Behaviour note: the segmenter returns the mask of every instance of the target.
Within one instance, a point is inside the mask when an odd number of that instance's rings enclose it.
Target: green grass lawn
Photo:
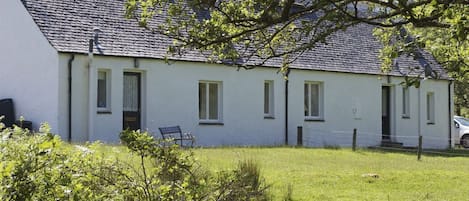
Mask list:
[[[345,201],[376,201],[380,200],[389,201],[418,201],[422,200],[429,201],[469,200],[469,157],[448,157],[424,155],[421,161],[417,161],[415,154],[395,153],[364,150],[353,152],[349,149],[324,149],[290,148],[226,148],[194,149],[195,155],[202,165],[214,171],[226,170],[234,167],[240,160],[255,160],[259,165],[267,183],[271,185],[271,192],[276,200],[281,200],[289,185],[293,188],[293,200],[315,200],[326,201],[330,200]],[[377,174],[379,178],[363,177],[367,173]]]

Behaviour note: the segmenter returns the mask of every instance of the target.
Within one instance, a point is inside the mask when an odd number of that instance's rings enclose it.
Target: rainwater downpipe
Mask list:
[[[72,140],[72,64],[74,60],[75,56],[74,54],[71,54],[69,59],[68,62],[68,142],[71,142]]]
[[[453,124],[452,109],[452,95],[451,91],[453,82],[453,80],[449,80],[448,87],[448,111],[449,119],[448,132],[449,130],[448,137],[449,149],[453,148],[452,147],[452,128]]]
[[[288,139],[289,135],[288,134],[288,117],[289,109],[288,105],[289,99],[288,91],[289,85],[289,77],[290,69],[287,69],[286,73],[285,74],[285,145],[287,145],[289,144]]]
[[[88,132],[86,141],[89,141],[91,136],[93,135],[93,124],[94,110],[92,96],[93,98],[93,80],[94,82],[93,75],[93,66],[92,64],[93,60],[93,56],[94,40],[90,38],[89,43],[88,62],[88,112]]]
[[[421,89],[423,82],[423,80],[420,80],[420,82],[419,86],[417,90],[418,90],[418,121],[417,119],[418,123],[418,137],[422,136],[421,131]]]

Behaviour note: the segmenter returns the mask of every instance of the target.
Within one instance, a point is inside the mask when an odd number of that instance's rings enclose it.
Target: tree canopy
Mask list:
[[[405,27],[409,29],[429,29],[449,33],[452,39],[460,41],[467,41],[469,30],[469,13],[468,0],[397,0],[392,1],[376,0],[126,0],[126,16],[130,18],[137,18],[140,24],[156,33],[162,34],[174,39],[174,43],[169,49],[169,53],[182,53],[189,49],[196,49],[208,53],[211,60],[231,60],[233,64],[243,65],[255,61],[253,65],[261,65],[270,58],[282,57],[286,66],[299,55],[315,47],[318,42],[326,42],[326,38],[335,32],[360,23],[365,23],[381,27],[383,31],[377,32],[386,46],[382,52],[384,60],[383,64],[384,70],[392,64],[390,60],[406,50],[403,46],[409,47],[409,42],[404,39],[399,44],[399,30]],[[166,15],[165,21],[159,22],[150,21],[154,15]],[[422,39],[417,42],[425,41],[436,35],[421,35]]]
[[[155,33],[162,34],[174,39],[174,44],[167,49],[169,54],[183,54],[187,51],[195,49],[205,54],[210,61],[219,61],[247,68],[252,68],[261,65],[274,58],[281,58],[283,62],[282,72],[286,74],[289,65],[304,52],[312,49],[320,43],[326,43],[328,37],[338,31],[360,23],[364,23],[376,26],[374,34],[383,44],[380,54],[383,73],[391,70],[397,57],[404,55],[416,58],[420,56],[416,50],[423,48],[432,53],[436,58],[457,81],[456,91],[465,94],[469,81],[469,0],[126,0],[126,17],[136,19],[140,25]],[[420,77],[427,76],[425,70],[421,69],[418,77],[406,84],[418,84]],[[456,100],[469,104],[469,97],[465,95]],[[151,20],[155,15],[166,16],[164,21]]]

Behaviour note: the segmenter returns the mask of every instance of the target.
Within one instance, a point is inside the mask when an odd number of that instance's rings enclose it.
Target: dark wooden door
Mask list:
[[[390,140],[390,136],[391,132],[390,127],[391,120],[390,99],[390,87],[388,86],[382,86],[382,140]]]
[[[135,73],[125,72],[123,82],[123,129],[129,129],[136,130],[141,128],[141,73]]]

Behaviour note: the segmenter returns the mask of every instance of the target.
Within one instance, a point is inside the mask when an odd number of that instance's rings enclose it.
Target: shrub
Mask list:
[[[125,130],[120,135],[122,142],[136,159],[131,162],[125,162],[118,159],[109,157],[96,151],[100,144],[96,143],[79,146],[72,146],[65,143],[57,136],[50,133],[47,125],[43,125],[41,130],[33,135],[29,132],[18,127],[7,128],[0,132],[0,200],[7,200],[140,200],[168,200],[269,200],[266,191],[267,187],[260,175],[260,171],[257,165],[251,161],[240,163],[237,168],[231,171],[226,171],[214,176],[202,168],[194,159],[192,152],[180,149],[176,146],[161,146],[168,143],[155,139],[145,132]]]
[[[268,186],[264,184],[264,182],[260,174],[260,170],[257,164],[252,161],[248,160],[239,163],[237,169],[227,172],[221,172],[217,180],[217,200],[224,201],[252,200],[264,201],[271,200],[267,193]]]
[[[139,186],[143,186],[141,192],[134,192],[134,195],[142,195],[142,192],[146,192],[141,199],[152,200],[158,200],[159,197],[164,196],[166,200],[212,200],[227,201],[250,200],[269,200],[267,193],[267,187],[260,175],[260,170],[257,164],[252,161],[241,162],[235,170],[222,172],[216,177],[211,176],[208,172],[200,168],[194,159],[193,153],[187,150],[183,151],[176,145],[172,146],[163,146],[171,143],[159,140],[154,140],[148,133],[144,132],[126,130],[121,133],[121,140],[129,149],[138,154],[140,161],[139,166],[143,173],[143,177],[149,178],[150,182],[144,182],[148,180],[135,180],[130,183]],[[151,159],[150,166],[145,163],[145,158]]]
[[[176,146],[163,146],[164,141],[156,140],[146,132],[126,130],[120,133],[122,143],[127,146],[130,151],[138,156],[139,160],[138,165],[132,165],[128,167],[138,168],[138,170],[134,170],[135,176],[126,172],[119,173],[126,176],[125,186],[128,186],[127,198],[139,198],[136,200],[201,200],[207,197],[209,192],[209,187],[207,182],[208,178],[202,171],[198,171],[194,166],[195,162],[191,152],[184,152]]]
[[[107,160],[93,153],[92,149],[84,147],[79,148],[70,146],[65,146],[58,136],[51,134],[47,125],[43,125],[38,133],[31,135],[29,131],[17,127],[4,129],[1,133],[0,148],[1,152],[0,157],[0,198],[3,200],[55,200],[62,199],[85,200],[100,200],[113,197],[118,197],[113,186],[103,185],[105,183],[101,178],[103,167],[113,167],[115,163]]]

